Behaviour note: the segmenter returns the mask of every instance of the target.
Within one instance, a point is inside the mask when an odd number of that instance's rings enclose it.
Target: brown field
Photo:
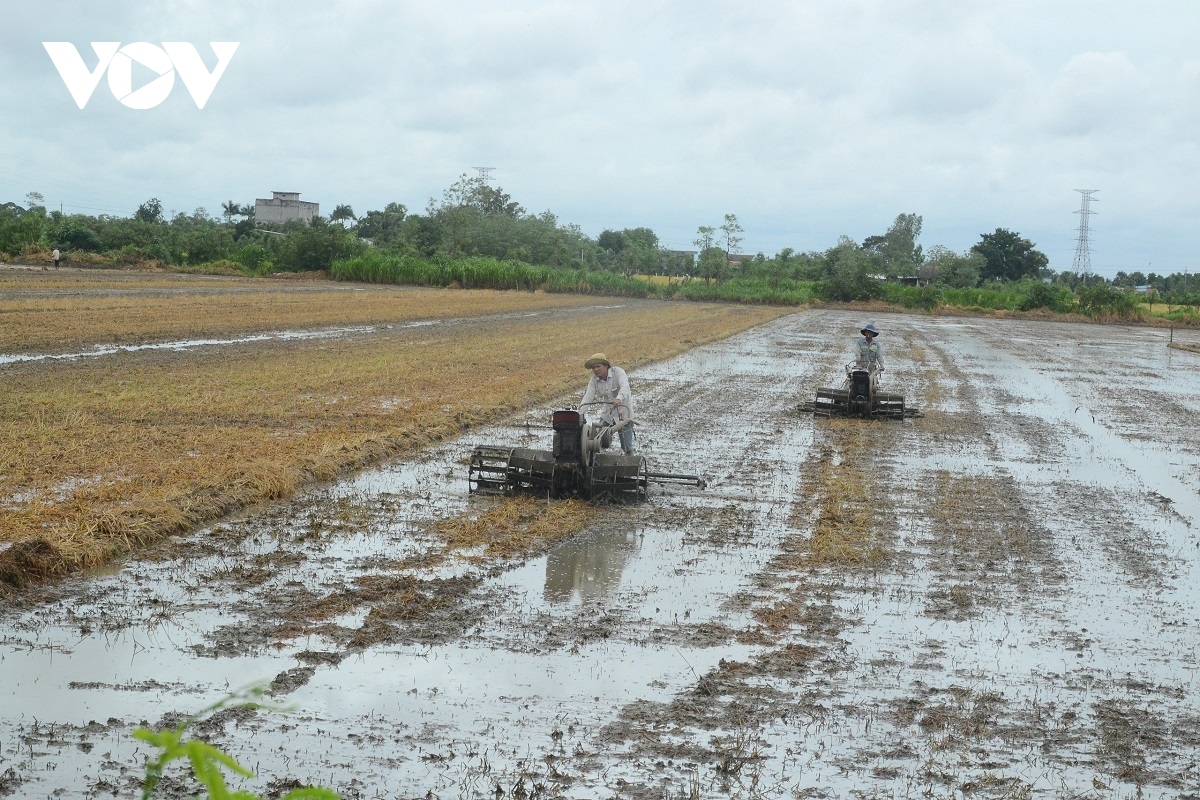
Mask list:
[[[159,343],[354,326],[355,330],[309,339],[276,338],[191,348],[120,351],[109,355],[1,362],[6,400],[0,416],[0,545],[0,590],[109,560],[170,533],[180,532],[248,504],[290,496],[299,486],[404,453],[584,384],[583,360],[597,350],[632,368],[723,338],[785,313],[781,309],[587,298],[536,293],[435,290],[306,282],[62,270],[58,272],[0,272],[0,355],[73,353],[100,345]]]
[[[574,295],[538,295],[534,304],[529,293],[484,291],[454,292],[410,288],[404,291],[310,279],[257,279],[101,270],[64,270],[50,273],[0,270],[0,353],[55,353],[72,348],[253,335],[264,332],[339,326],[401,324],[452,316],[471,316],[538,309],[581,307],[594,301]]]
[[[688,282],[692,278],[680,276],[650,275],[635,275],[632,277],[636,280],[646,281],[652,284],[659,285],[665,285]]]

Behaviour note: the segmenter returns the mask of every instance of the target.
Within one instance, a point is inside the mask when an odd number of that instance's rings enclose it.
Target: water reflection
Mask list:
[[[619,587],[623,570],[640,547],[641,538],[633,529],[619,530],[597,530],[563,543],[549,553],[546,564],[545,599],[553,604],[598,599],[614,594]]]

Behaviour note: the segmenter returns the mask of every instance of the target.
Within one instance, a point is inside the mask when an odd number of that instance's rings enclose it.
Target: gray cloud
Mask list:
[[[1145,8],[1098,0],[1085,8],[1020,0],[1002,5],[931,0],[815,0],[811,2],[516,2],[172,2],[8,4],[0,41],[0,99],[11,112],[0,121],[0,201],[42,190],[48,201],[129,213],[151,193],[179,211],[291,189],[326,206],[349,201],[359,213],[395,200],[417,209],[472,166],[493,166],[497,180],[531,211],[549,209],[595,236],[605,227],[650,226],[668,243],[689,247],[697,226],[739,214],[750,250],[825,249],[843,233],[858,239],[884,230],[898,212],[924,215],[926,244],[965,249],[995,227],[1015,228],[1039,243],[1059,270],[1071,267],[1079,188],[1099,188],[1093,266],[1111,272],[1149,259],[1165,271],[1191,266],[1198,204],[1188,180],[1200,167],[1200,65],[1192,42],[1200,9],[1194,2],[1157,3]],[[85,111],[76,109],[40,44],[44,41],[194,41],[211,68],[210,41],[239,41],[241,46],[206,107],[199,111],[181,87],[152,111],[127,110],[101,84]]]

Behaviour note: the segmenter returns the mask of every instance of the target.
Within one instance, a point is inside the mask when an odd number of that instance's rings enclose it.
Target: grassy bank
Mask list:
[[[872,278],[839,283],[835,281],[805,281],[745,274],[719,282],[700,279],[677,279],[664,276],[626,275],[611,272],[533,266],[520,262],[481,257],[430,260],[369,250],[359,256],[334,262],[331,276],[338,280],[371,283],[472,288],[539,290],[554,293],[570,293],[715,302],[729,302],[800,306],[817,303],[882,302],[895,309],[933,313],[947,309],[983,313],[1031,313],[1074,315],[1096,321],[1138,322],[1159,318],[1181,325],[1200,325],[1200,312],[1195,306],[1174,306],[1161,310],[1141,304],[1135,294],[1102,284],[1081,286],[1076,289],[1031,279],[1017,282],[992,282],[976,288],[956,288],[942,285],[912,286]]]

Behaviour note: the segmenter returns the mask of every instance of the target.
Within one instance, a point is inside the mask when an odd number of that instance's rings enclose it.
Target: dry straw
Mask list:
[[[288,497],[299,487],[424,447],[582,386],[581,355],[620,348],[622,365],[631,368],[677,354],[697,344],[725,338],[783,313],[782,309],[637,301],[571,310],[583,301],[555,295],[372,287],[356,293],[322,287],[297,292],[291,283],[210,280],[230,303],[250,293],[263,316],[233,319],[213,313],[212,292],[196,294],[194,307],[176,293],[142,292],[136,312],[102,292],[89,313],[50,325],[46,340],[73,346],[100,344],[124,326],[155,342],[243,333],[255,328],[300,329],[321,322],[372,323],[369,331],[327,339],[266,341],[179,351],[145,350],[87,359],[22,362],[2,367],[6,401],[0,412],[0,544],[0,590],[108,560],[168,534],[179,533],[249,504]],[[33,298],[0,293],[0,339],[9,353],[26,331],[50,319]],[[432,315],[444,322],[434,325],[395,324]]]

